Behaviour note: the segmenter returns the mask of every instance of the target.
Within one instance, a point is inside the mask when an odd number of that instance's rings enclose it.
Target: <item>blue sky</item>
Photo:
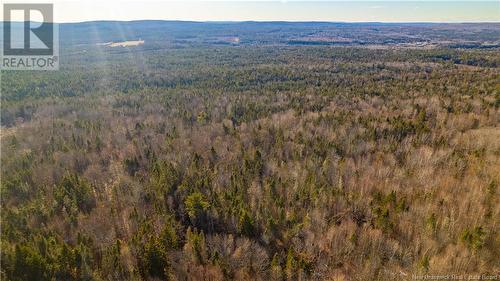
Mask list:
[[[412,1],[407,0],[393,1],[306,1],[271,1],[267,0],[255,1],[244,1],[240,0],[226,1],[202,1],[198,0],[176,1],[144,0],[140,1],[120,0],[54,0],[55,18],[56,22],[76,22],[94,20],[130,20],[151,19],[174,20],[217,21],[243,21],[247,20],[264,21],[337,21],[360,22],[450,22],[500,22],[500,0],[484,1],[432,1],[428,0]],[[51,2],[50,0],[40,1],[27,0],[31,2]],[[2,1],[15,3],[17,1]]]

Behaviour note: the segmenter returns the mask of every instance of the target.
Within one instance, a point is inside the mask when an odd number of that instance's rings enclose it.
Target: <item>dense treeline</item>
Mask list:
[[[328,47],[254,47],[181,48],[146,51],[127,49],[94,49],[84,54],[62,53],[66,62],[58,72],[2,73],[2,152],[1,156],[2,236],[1,277],[6,280],[294,280],[324,279],[343,280],[410,280],[413,274],[498,274],[500,241],[498,232],[500,168],[499,156],[500,56],[498,50],[406,49],[383,49]]]

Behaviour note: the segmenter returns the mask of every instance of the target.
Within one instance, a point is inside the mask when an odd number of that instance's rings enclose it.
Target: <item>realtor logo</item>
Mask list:
[[[9,4],[3,4],[3,31],[2,70],[58,70],[58,33],[57,25],[53,21],[53,4],[42,4],[38,3],[22,4]]]

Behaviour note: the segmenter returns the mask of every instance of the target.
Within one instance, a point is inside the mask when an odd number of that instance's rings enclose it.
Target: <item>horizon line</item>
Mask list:
[[[165,19],[139,19],[125,20],[103,19],[98,19],[94,20],[69,22],[49,22],[53,24],[80,24],[98,22],[123,22],[125,23],[150,21],[161,22],[195,23],[319,23],[331,24],[340,23],[367,24],[371,23],[390,24],[500,24],[500,20],[496,21],[332,21],[300,20],[197,20]],[[38,21],[7,21],[1,20],[1,24],[8,22],[13,23],[22,23],[26,22],[43,23]]]

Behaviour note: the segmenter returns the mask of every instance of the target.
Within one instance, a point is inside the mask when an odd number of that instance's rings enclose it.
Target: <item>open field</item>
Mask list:
[[[134,41],[130,41],[116,42],[104,43],[105,46],[114,47],[129,47],[138,46],[144,44],[145,41],[143,40],[132,40]]]

